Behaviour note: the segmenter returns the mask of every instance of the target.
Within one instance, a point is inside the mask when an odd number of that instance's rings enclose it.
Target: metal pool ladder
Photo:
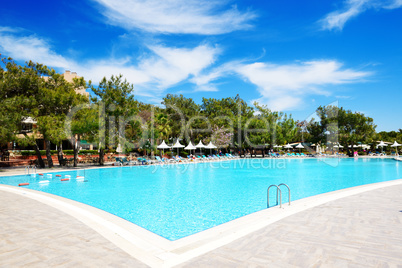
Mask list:
[[[279,200],[280,208],[282,208],[282,192],[280,188],[280,186],[286,186],[288,190],[288,197],[289,207],[291,203],[291,193],[290,189],[288,185],[284,183],[282,183],[278,185],[270,185],[267,190],[267,208],[269,208],[269,191],[271,187],[276,187],[277,189],[276,201],[276,205],[278,205],[278,192],[279,194]]]
[[[30,169],[32,172],[32,174],[36,174],[36,166],[34,166],[28,165],[30,166],[26,166],[25,169],[25,173],[26,175],[30,175]]]

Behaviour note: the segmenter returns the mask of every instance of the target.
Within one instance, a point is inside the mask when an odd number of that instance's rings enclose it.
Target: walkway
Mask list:
[[[254,233],[204,255],[185,263],[182,267],[400,267],[402,260],[402,184],[371,191],[330,202],[295,214]]]
[[[148,267],[136,260],[113,244],[108,240],[76,219],[56,209],[34,200],[0,190],[0,267],[115,267]]]
[[[340,199],[294,214],[235,241],[184,263],[179,267],[344,267],[348,266],[359,267],[396,267],[402,263],[402,184],[361,193]],[[40,267],[47,266],[76,267],[147,267],[75,218],[47,205],[16,194],[0,191],[0,267]]]

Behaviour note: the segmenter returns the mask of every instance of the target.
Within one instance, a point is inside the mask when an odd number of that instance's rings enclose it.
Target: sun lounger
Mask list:
[[[182,161],[179,157],[175,156],[171,156],[173,157],[171,158],[177,162],[182,162]]]
[[[160,163],[164,163],[164,162],[159,156],[155,156],[156,160]]]
[[[152,163],[148,160],[144,158],[138,157],[137,159],[142,165],[146,164],[150,164]]]
[[[181,160],[183,162],[188,162],[188,160],[180,156],[177,156],[177,158]]]
[[[131,162],[127,160],[126,157],[115,157],[116,162],[122,165],[127,165]]]

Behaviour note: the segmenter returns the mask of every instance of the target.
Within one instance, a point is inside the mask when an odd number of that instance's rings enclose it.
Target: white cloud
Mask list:
[[[109,77],[112,75],[122,74],[129,82],[134,84],[136,95],[149,96],[155,97],[155,94],[159,96],[165,92],[168,88],[185,81],[196,75],[202,70],[213,64],[220,50],[214,47],[207,45],[201,45],[194,48],[172,48],[161,46],[153,46],[149,47],[152,55],[139,61],[136,65],[129,65],[126,60],[113,60],[91,61],[82,66],[76,65],[76,71],[87,79],[92,79],[95,83],[101,80],[104,76]]]
[[[256,85],[262,97],[256,100],[266,104],[274,110],[288,110],[295,109],[303,103],[303,98],[308,95],[329,95],[332,93],[323,90],[324,86],[357,82],[371,74],[367,72],[360,72],[349,69],[342,69],[342,65],[336,61],[326,60],[303,62],[297,64],[279,65],[264,63],[256,63],[238,66],[235,70],[247,80]]]
[[[393,0],[395,1],[391,1],[391,3],[388,3],[390,4],[384,6],[383,8],[388,9],[394,9],[402,7],[402,0]]]
[[[179,48],[171,48],[159,46],[153,46],[149,48],[154,52],[156,56],[142,62],[139,66],[140,69],[149,74],[159,83],[158,88],[167,88],[184,80],[190,76],[194,76],[198,75],[200,71],[213,64],[220,51],[218,48],[215,48],[208,45],[201,45],[193,49]]]
[[[217,56],[220,52],[219,48],[204,44],[198,46],[194,48],[173,48],[160,45],[154,45],[148,47],[151,53],[148,57],[140,59],[136,64],[131,64],[131,58],[117,59],[111,58],[99,60],[92,60],[84,62],[79,62],[58,55],[45,40],[34,36],[17,36],[18,31],[14,31],[14,36],[11,29],[0,29],[0,46],[6,55],[18,60],[30,60],[48,65],[49,67],[72,70],[76,72],[87,80],[92,80],[96,85],[105,75],[108,79],[111,75],[117,75],[122,74],[130,83],[134,84],[135,90],[135,94],[140,95],[154,97],[161,94],[167,89],[179,83],[186,81],[191,78],[198,75],[201,71],[215,62]],[[203,89],[209,91],[214,89],[205,87]]]
[[[342,30],[347,21],[355,17],[369,9],[394,9],[402,7],[402,0],[344,0],[344,8],[332,12],[326,15],[323,19],[319,21],[321,25],[323,30]]]
[[[13,34],[18,33],[18,29],[14,29],[7,27],[2,27],[0,30],[0,47],[4,53],[16,60],[31,60],[37,62],[45,63],[50,66],[57,67],[67,68],[70,64],[64,57],[52,51],[50,45],[44,40],[37,37],[33,35],[29,36],[25,36],[19,37]]]
[[[210,35],[227,33],[237,30],[247,29],[251,27],[249,22],[256,17],[255,13],[250,11],[240,12],[236,6],[223,10],[228,1],[226,0],[212,0],[208,1],[192,0],[133,0],[129,1],[123,0],[93,0],[101,5],[101,12],[108,18],[109,23],[129,29],[135,28],[154,33],[195,34]],[[218,12],[215,10],[222,10]]]
[[[320,60],[281,65],[264,62],[247,63],[240,61],[227,62],[211,69],[216,63],[216,59],[221,52],[219,48],[204,44],[191,48],[178,48],[154,45],[148,47],[149,52],[134,64],[132,59],[128,58],[118,59],[109,58],[105,59],[80,62],[58,55],[45,40],[32,36],[18,36],[19,32],[12,33],[12,31],[2,30],[0,34],[0,47],[10,56],[18,60],[32,60],[54,67],[75,71],[80,75],[96,84],[105,76],[122,74],[135,88],[135,94],[156,100],[161,98],[165,93],[167,89],[181,83],[191,83],[195,85],[195,91],[218,91],[216,81],[222,77],[235,76],[240,76],[248,83],[255,85],[260,95],[259,102],[269,105],[272,110],[286,110],[295,109],[304,102],[304,97],[318,95],[329,95],[332,93],[325,90],[326,86],[339,84],[360,82],[371,73],[358,71],[343,68],[339,62],[332,60]]]
[[[239,75],[247,82],[254,84],[261,95],[256,101],[267,105],[274,110],[291,110],[296,109],[304,102],[304,98],[309,95],[323,95],[328,96],[332,93],[323,89],[327,86],[340,84],[361,82],[361,80],[371,74],[367,72],[361,72],[349,69],[343,69],[339,62],[331,60],[316,60],[318,61],[301,62],[290,64],[279,65],[270,63],[258,62],[247,64],[243,62],[230,62],[225,64],[210,71],[209,73],[193,78],[192,81],[201,87],[210,84],[221,77],[232,75]]]

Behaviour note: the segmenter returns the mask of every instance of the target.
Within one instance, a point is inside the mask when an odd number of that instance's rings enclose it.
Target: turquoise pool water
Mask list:
[[[390,159],[341,159],[325,160],[326,164],[321,159],[252,159],[205,163],[158,166],[141,166],[104,168],[52,173],[52,178],[47,178],[47,172],[42,176],[16,176],[0,177],[0,183],[16,186],[20,183],[29,182],[28,188],[61,196],[99,208],[136,224],[170,240],[175,240],[207,229],[240,217],[267,208],[267,187],[272,184],[285,183],[290,186],[292,193],[292,200],[303,198],[327,192],[360,185],[402,178],[402,164]],[[61,182],[59,177],[55,177],[56,174],[72,176],[69,182]],[[75,180],[76,175],[85,176],[86,182]],[[283,190],[283,202],[287,202],[287,191]],[[274,204],[275,192],[272,188],[271,204]],[[49,183],[41,184],[40,180],[49,180]]]

